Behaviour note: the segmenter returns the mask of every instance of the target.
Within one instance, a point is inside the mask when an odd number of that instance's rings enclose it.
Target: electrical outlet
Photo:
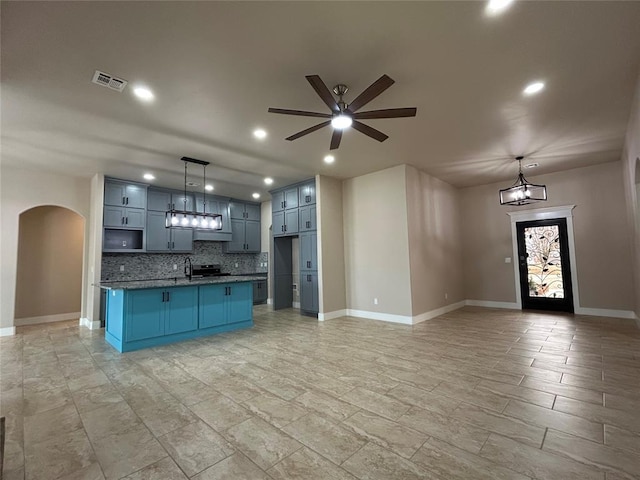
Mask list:
[[[238,268],[238,263],[235,263],[235,268]]]
[[[511,262],[511,257],[505,257],[504,261],[506,264],[510,264]]]
[[[378,298],[375,298],[373,299],[374,305],[378,305]]]
[[[173,266],[173,270],[177,270],[177,264],[174,264]]]
[[[119,267],[120,272],[124,272],[125,268],[125,267],[124,265],[120,265],[120,269]]]

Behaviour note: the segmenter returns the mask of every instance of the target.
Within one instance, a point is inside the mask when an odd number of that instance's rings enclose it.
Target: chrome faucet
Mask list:
[[[191,279],[193,270],[192,261],[190,257],[186,257],[184,261],[184,272],[185,276]]]

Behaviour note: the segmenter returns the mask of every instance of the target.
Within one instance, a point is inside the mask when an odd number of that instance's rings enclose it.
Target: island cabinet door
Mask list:
[[[198,328],[198,287],[180,287],[166,290],[165,303],[165,335],[172,334],[195,330]]]
[[[223,325],[227,323],[227,299],[228,285],[207,285],[205,286],[200,286],[199,301],[199,312],[198,323],[200,329],[213,327]]]
[[[234,323],[252,320],[253,296],[253,282],[244,282],[229,285],[227,298],[228,306],[228,323]]]
[[[133,341],[156,337],[164,335],[165,304],[164,300],[166,294],[164,289],[144,289],[142,290],[132,290],[127,292],[127,301],[126,335],[125,342]]]

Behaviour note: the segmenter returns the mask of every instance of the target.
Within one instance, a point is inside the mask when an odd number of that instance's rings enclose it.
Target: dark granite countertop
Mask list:
[[[252,282],[258,280],[266,280],[267,276],[264,273],[262,276],[254,275],[234,275],[215,277],[193,278],[191,280],[185,277],[179,277],[160,279],[127,281],[101,282],[100,284],[94,285],[107,290],[140,289],[173,287],[178,286],[192,286],[212,284],[218,284],[244,282]]]

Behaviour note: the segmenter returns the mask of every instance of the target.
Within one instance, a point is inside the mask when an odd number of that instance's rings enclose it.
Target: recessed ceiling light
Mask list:
[[[266,138],[267,134],[268,133],[264,130],[262,129],[255,129],[253,133],[254,136],[259,139],[263,139]]]
[[[486,14],[491,15],[497,15],[501,13],[509,7],[514,0],[488,0],[485,10]]]
[[[155,178],[155,176],[153,174],[149,173],[145,173],[143,176],[144,179],[149,180],[154,180]]]
[[[209,191],[213,191],[214,189],[213,185],[209,184],[208,183],[205,187],[206,190]]]
[[[154,99],[155,98],[153,93],[149,88],[142,86],[137,86],[139,87],[135,87],[133,91],[136,96],[141,99],[145,101],[150,101]]]
[[[253,193],[252,196],[255,200],[256,199],[260,198],[260,194],[256,192],[257,193]]]
[[[272,178],[268,177],[264,178],[264,183],[267,185],[272,185],[274,181]]]
[[[326,155],[324,158],[324,162],[328,164],[330,164],[334,163],[335,159],[336,158],[332,155]]]
[[[544,89],[545,85],[544,82],[536,81],[526,86],[523,92],[526,95],[532,95],[537,93]]]

